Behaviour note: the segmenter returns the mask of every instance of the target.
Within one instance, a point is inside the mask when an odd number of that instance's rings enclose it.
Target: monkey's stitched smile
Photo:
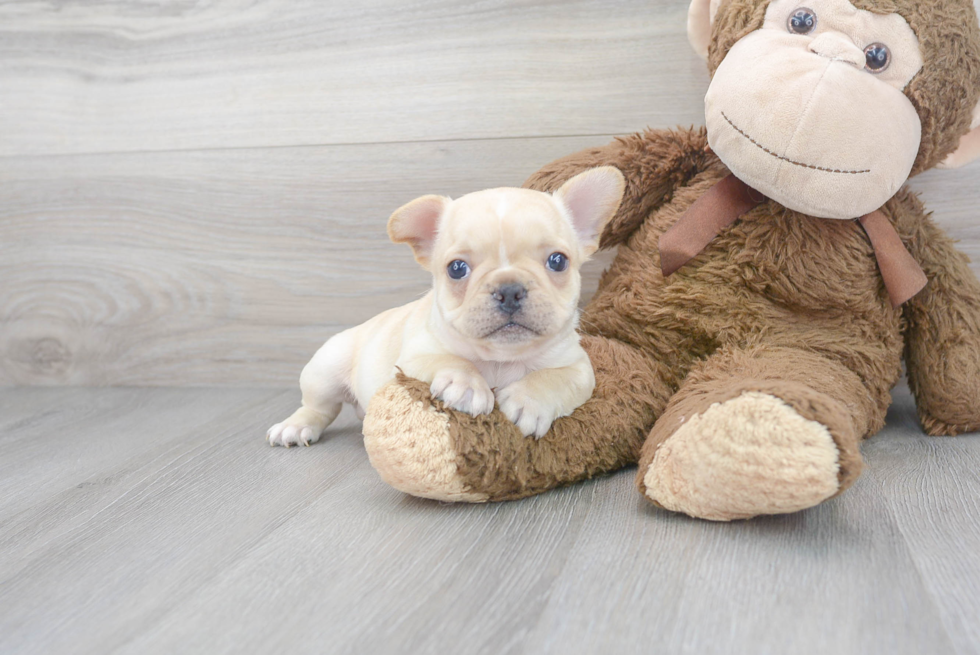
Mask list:
[[[794,165],[814,170],[831,173],[856,175],[870,173],[870,170],[848,170],[832,169],[799,162],[777,154],[759,143],[732,122],[722,110],[721,114],[731,127],[737,131],[741,136],[760,149],[771,156]]]

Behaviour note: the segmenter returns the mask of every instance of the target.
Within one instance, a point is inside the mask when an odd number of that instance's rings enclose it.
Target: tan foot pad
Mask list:
[[[697,517],[722,521],[798,511],[818,504],[838,491],[838,450],[829,431],[824,425],[804,418],[782,400],[768,394],[749,392],[738,397],[710,407],[702,414],[691,417],[660,446],[644,478],[647,495],[663,507]]]
[[[363,425],[364,442],[371,463],[386,483],[401,491],[415,496],[453,502],[485,502],[488,495],[466,491],[458,472],[455,451],[452,446],[448,416],[415,400],[399,385],[393,382],[382,388],[372,400]]]

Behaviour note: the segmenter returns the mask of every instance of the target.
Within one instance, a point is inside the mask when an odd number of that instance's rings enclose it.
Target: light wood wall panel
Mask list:
[[[160,150],[622,133],[651,124],[690,124],[702,121],[703,107],[698,90],[707,78],[703,64],[691,54],[683,29],[686,19],[686,0],[359,0],[219,0],[214,2],[94,0],[90,2],[0,2],[0,155]]]
[[[211,151],[0,159],[0,363],[0,379],[6,384],[294,385],[301,367],[325,338],[386,308],[409,301],[425,291],[429,280],[405,248],[385,239],[386,218],[398,205],[427,192],[456,196],[482,186],[516,185],[545,161],[605,140],[593,137]],[[980,166],[951,172],[935,171],[914,182],[940,221],[976,261],[980,261],[980,233],[976,205]],[[586,297],[593,289],[608,254],[587,266]]]
[[[0,377],[6,384],[295,384],[301,366],[328,336],[388,308],[414,299],[427,289],[428,276],[413,260],[408,247],[389,243],[385,231],[388,215],[400,205],[428,192],[457,196],[487,186],[518,185],[543,163],[563,154],[601,142],[606,138],[563,138],[101,155],[0,159],[0,370]],[[589,266],[587,288],[594,288],[601,263]]]

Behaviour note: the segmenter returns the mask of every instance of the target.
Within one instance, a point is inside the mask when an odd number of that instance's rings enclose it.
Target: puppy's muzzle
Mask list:
[[[527,295],[527,288],[520,284],[512,283],[499,286],[492,294],[493,298],[499,303],[498,308],[506,314],[512,315],[520,309],[522,302]]]

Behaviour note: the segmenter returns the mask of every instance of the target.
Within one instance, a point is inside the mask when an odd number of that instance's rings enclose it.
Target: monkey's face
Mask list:
[[[706,120],[710,147],[738,178],[790,209],[824,218],[851,219],[874,211],[892,197],[907,180],[919,150],[922,128],[916,109],[902,91],[924,66],[917,36],[902,16],[876,14],[855,8],[848,0],[774,0],[768,7],[763,28],[750,33],[733,46],[716,71],[706,97]]]

